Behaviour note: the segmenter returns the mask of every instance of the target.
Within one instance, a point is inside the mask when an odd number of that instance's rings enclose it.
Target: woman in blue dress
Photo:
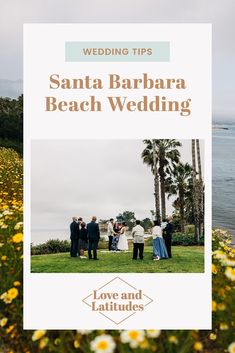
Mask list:
[[[162,235],[162,229],[159,222],[158,221],[154,221],[154,226],[152,230],[153,244],[153,260],[167,259],[168,258],[168,254],[166,248]]]

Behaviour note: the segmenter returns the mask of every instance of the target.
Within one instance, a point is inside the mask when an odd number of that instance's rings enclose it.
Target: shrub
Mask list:
[[[190,246],[197,245],[204,245],[204,237],[201,237],[199,241],[200,242],[195,241],[194,236],[195,235],[189,234],[173,233],[172,240],[172,245]]]
[[[185,228],[185,234],[189,235],[190,234],[194,234],[195,230],[195,225],[191,224],[190,225],[186,225]]]
[[[187,234],[183,234],[176,232],[172,234],[172,245],[175,246],[192,246],[204,245],[204,237],[200,238],[199,242],[195,241],[194,239],[194,235],[190,234],[186,235]],[[152,246],[153,244],[152,236],[145,241],[145,245],[148,246]]]
[[[69,252],[70,250],[70,242],[66,240],[52,239],[51,239],[46,242],[38,245],[35,245],[31,244],[31,254],[34,255],[48,254],[59,253]]]

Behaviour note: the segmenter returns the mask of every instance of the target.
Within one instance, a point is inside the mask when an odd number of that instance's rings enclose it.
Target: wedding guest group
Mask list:
[[[70,226],[70,232],[71,246],[70,253],[71,257],[87,258],[83,253],[88,250],[88,259],[98,260],[97,253],[98,246],[100,239],[100,231],[96,216],[93,216],[90,222],[86,225],[82,217],[73,217]],[[153,254],[152,259],[154,260],[167,259],[172,257],[171,248],[173,229],[173,219],[171,216],[161,222],[154,221],[154,225],[151,231],[151,235],[153,240]],[[107,227],[107,243],[108,251],[113,252],[123,252],[128,251],[128,239],[127,232],[128,228],[126,222],[114,222],[114,218],[110,218]],[[135,260],[139,259],[144,260],[144,253],[145,231],[141,224],[141,220],[136,220],[136,223],[131,232],[130,237],[133,241],[133,254],[132,259]]]

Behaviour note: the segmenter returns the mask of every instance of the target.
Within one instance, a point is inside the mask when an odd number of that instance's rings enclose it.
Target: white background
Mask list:
[[[210,329],[211,323],[211,158],[211,25],[177,24],[172,25],[140,24],[111,24],[105,25],[65,24],[26,24],[24,35],[24,118],[25,205],[24,292],[24,329],[96,329],[107,328],[119,329],[123,328],[196,329]],[[125,274],[119,275],[134,286],[139,287],[155,301],[143,312],[135,315],[117,327],[100,314],[91,311],[81,300],[94,289],[98,288],[113,278],[117,274],[30,274],[30,144],[32,139],[79,139],[81,138],[121,138],[167,138],[186,139],[197,138],[205,140],[206,225],[205,238],[205,274]],[[44,96],[51,95],[48,77],[53,73],[59,73],[63,77],[82,77],[88,74],[95,77],[106,77],[110,73],[117,73],[125,77],[140,77],[144,71],[154,78],[184,78],[188,86],[187,90],[164,92],[169,98],[178,96],[178,100],[192,98],[191,108],[193,113],[188,117],[182,117],[177,113],[114,113],[107,109],[103,112],[69,113],[45,113]],[[170,41],[171,59],[169,63],[65,63],[64,42],[76,41]],[[55,96],[70,100],[87,96],[87,91],[53,90]],[[153,92],[139,91],[120,91],[120,95],[140,97],[145,94],[153,95]],[[95,90],[97,98],[108,93],[104,90]],[[164,94],[160,89],[155,95]]]

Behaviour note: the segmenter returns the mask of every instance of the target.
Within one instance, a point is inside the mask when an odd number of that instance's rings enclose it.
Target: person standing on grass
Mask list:
[[[114,220],[115,219],[111,218],[108,224],[107,233],[109,241],[109,245],[108,246],[110,252],[112,249],[112,244],[113,238],[115,234],[114,227]]]
[[[165,241],[166,249],[167,249],[168,257],[170,258],[172,257],[171,248],[172,238],[173,230],[173,226],[172,221],[173,223],[173,217],[169,215],[168,220],[166,227],[164,229],[163,237]]]
[[[70,225],[70,238],[71,242],[70,255],[72,257],[77,257],[78,253],[78,248],[79,230],[79,225],[76,217],[73,217],[72,219],[72,223]]]
[[[79,232],[80,232],[81,226],[81,224],[83,220],[83,218],[79,216],[78,218],[77,216],[77,223],[79,228]],[[80,256],[80,242],[78,238],[78,256]]]
[[[152,230],[153,244],[153,260],[167,259],[168,258],[168,254],[166,248],[165,243],[162,236],[162,229],[160,225],[160,222],[156,221],[154,221],[154,226]]]
[[[79,238],[79,250],[80,258],[86,258],[86,256],[84,256],[84,251],[87,250],[88,246],[88,239],[87,232],[88,234],[86,227],[86,223],[82,221],[80,225]]]
[[[100,237],[100,233],[99,226],[96,222],[97,218],[96,216],[93,216],[91,222],[87,224],[87,228],[88,244],[88,253],[89,259],[91,259],[98,260],[97,256],[97,252],[98,244]],[[92,250],[93,252],[93,258],[92,255]]]
[[[136,225],[132,230],[131,234],[133,238],[133,260],[137,260],[138,255],[141,260],[143,260],[144,246],[144,229],[140,224],[140,220],[136,220]]]
[[[122,222],[122,227],[120,233],[119,240],[117,246],[118,250],[121,251],[126,251],[128,250],[128,246],[127,233],[126,235],[127,230],[127,226],[126,222]]]

